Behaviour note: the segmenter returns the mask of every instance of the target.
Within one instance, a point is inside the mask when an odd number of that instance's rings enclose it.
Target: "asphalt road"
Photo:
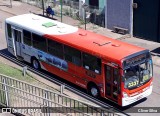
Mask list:
[[[154,73],[153,71],[154,76],[153,85],[153,91],[151,95],[146,99],[142,100],[141,102],[137,102],[137,103],[132,105],[131,107],[160,107],[160,78],[159,80],[160,76],[160,67],[154,65],[154,71],[153,69]],[[5,30],[4,27],[4,20],[9,17],[13,16],[13,15],[6,12],[4,12],[0,10],[0,50],[5,49],[6,47],[6,42],[4,30]],[[150,114],[146,113],[148,114],[143,113],[137,114],[133,113],[135,114],[130,114],[132,115],[136,115],[134,116],[141,115],[149,115],[147,116],[152,115],[156,116],[160,115],[160,113],[151,114],[150,112]]]

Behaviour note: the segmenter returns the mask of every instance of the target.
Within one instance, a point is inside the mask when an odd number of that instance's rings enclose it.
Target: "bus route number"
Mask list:
[[[146,75],[144,76],[143,77],[143,81],[145,81],[149,79],[149,77],[150,76]]]
[[[138,85],[138,81],[136,81],[128,83],[128,88],[130,88],[134,86]]]

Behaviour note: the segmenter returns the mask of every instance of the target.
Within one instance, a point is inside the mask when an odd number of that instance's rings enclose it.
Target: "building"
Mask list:
[[[82,1],[87,5],[88,5],[89,9],[89,11],[91,14],[90,15],[90,19],[91,23],[93,23],[103,27],[105,27],[105,8],[106,0],[79,0]]]
[[[136,37],[142,38],[148,40],[158,42],[160,42],[160,32],[159,34],[160,28],[160,5],[160,1],[158,0],[150,1],[152,0],[106,0],[105,20],[105,27],[113,30],[115,25],[116,26],[123,28],[128,29],[128,33]]]
[[[91,22],[109,29],[114,30],[115,28],[113,27],[117,27],[128,30],[127,31],[127,33],[131,34],[133,36],[152,41],[159,42],[160,42],[160,1],[158,0],[150,1],[152,0],[79,0],[79,2],[89,5],[90,9],[96,9],[98,10],[91,11],[91,17],[90,15]],[[98,13],[96,12],[94,11],[98,11]],[[81,13],[84,14],[84,13],[85,12]]]

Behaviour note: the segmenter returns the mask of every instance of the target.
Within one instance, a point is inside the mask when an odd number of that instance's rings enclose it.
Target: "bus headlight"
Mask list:
[[[128,97],[128,94],[125,92],[123,92],[123,96],[124,98]]]

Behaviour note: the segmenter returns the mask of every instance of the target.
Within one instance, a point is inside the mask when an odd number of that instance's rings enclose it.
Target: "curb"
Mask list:
[[[16,14],[10,12],[5,10],[0,9],[1,11],[5,12],[14,16],[16,16]]]
[[[128,38],[131,38],[131,35],[129,34],[127,34],[121,37],[115,39],[117,40],[120,40]]]

